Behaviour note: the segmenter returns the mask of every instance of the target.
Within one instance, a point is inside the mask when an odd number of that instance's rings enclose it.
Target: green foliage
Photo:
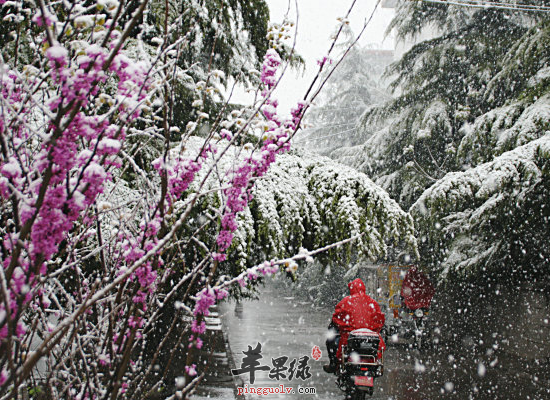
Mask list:
[[[455,113],[459,105],[466,106],[479,111],[486,109],[483,98],[477,95],[482,90],[499,67],[500,59],[514,42],[526,29],[510,22],[509,17],[502,12],[488,9],[476,12],[464,26],[430,40],[424,41],[416,45],[388,70],[388,74],[398,74],[391,87],[404,91],[402,95],[388,105],[388,110],[393,111],[416,104],[425,104],[439,98],[445,101]]]
[[[502,262],[506,259],[505,271],[524,275],[535,274],[547,267],[547,247],[543,232],[548,228],[546,200],[548,191],[546,145],[542,141],[550,130],[549,20],[544,13],[522,14],[512,11],[492,9],[474,9],[449,5],[403,1],[389,29],[395,30],[399,39],[417,38],[432,33],[432,38],[418,42],[398,61],[388,69],[387,76],[394,77],[395,98],[366,112],[358,129],[365,141],[360,145],[340,150],[333,155],[367,173],[406,209],[411,205],[420,242],[421,262],[433,270],[439,278],[486,276],[489,272],[502,270]]]
[[[550,20],[543,20],[529,30],[518,40],[511,47],[503,59],[501,69],[488,84],[485,96],[490,103],[498,106],[513,98],[517,98],[532,101],[543,94],[548,92],[549,80],[547,74],[539,74],[546,69],[550,60],[550,50],[548,46],[550,42]]]
[[[480,116],[471,124],[466,124],[462,129],[463,137],[458,148],[457,157],[464,166],[475,166],[490,161],[495,157],[538,138],[548,133],[550,129],[550,95],[546,94],[532,102],[526,99],[513,102],[509,104],[492,110]]]
[[[241,80],[248,76],[248,70],[244,70],[244,60],[239,58],[247,56],[250,51],[253,55],[252,63],[260,61],[268,48],[267,33],[269,18],[269,10],[264,0],[208,0],[199,2],[187,0],[151,0],[150,9],[145,19],[148,26],[144,39],[150,40],[154,37],[162,35],[166,22],[169,26],[176,25],[169,31],[173,40],[185,34],[188,46],[184,50],[180,61],[188,66],[197,63],[205,67],[222,70],[227,74]],[[168,3],[168,11],[164,8]],[[247,32],[246,40],[243,32]]]
[[[412,220],[388,195],[365,176],[352,169],[320,157],[296,153],[279,156],[279,160],[266,177],[257,183],[250,209],[252,220],[247,220],[254,225],[249,227],[244,224],[240,227],[254,236],[239,235],[232,248],[248,248],[246,264],[252,265],[266,258],[291,256],[302,248],[311,249],[328,245],[361,233],[366,234],[357,240],[319,254],[315,259],[300,265],[296,274],[299,292],[304,290],[319,303],[341,297],[340,282],[356,275],[352,266],[368,261],[384,259],[391,248],[400,248],[415,257],[417,253]]]
[[[412,220],[387,194],[361,173],[325,158],[295,153],[281,155],[265,177],[257,181],[253,193],[253,199],[245,210],[239,214],[239,225],[228,253],[228,261],[220,263],[216,274],[218,278],[237,275],[249,267],[269,259],[289,257],[299,252],[300,248],[315,249],[363,233],[362,237],[352,242],[330,250],[315,258],[324,267],[330,264],[338,263],[345,265],[361,260],[384,258],[390,244],[399,244],[415,255],[416,245]],[[193,231],[197,240],[187,245],[183,255],[177,248],[164,253],[164,257],[176,257],[182,260],[182,274],[186,273],[185,266],[202,257],[207,248],[215,248],[216,230],[202,228],[207,220],[214,218],[220,203],[217,192],[201,198],[187,224],[182,227],[181,236],[190,236]],[[173,204],[172,219],[177,220],[185,208],[185,198]],[[220,183],[213,175],[207,182],[209,187],[217,187]],[[226,162],[234,164],[230,150],[228,156],[220,161],[222,166]],[[190,151],[201,142],[192,138],[188,143]],[[248,291],[237,289],[232,293],[238,297],[247,295]]]
[[[27,1],[20,1],[18,2],[12,2],[8,5],[6,4],[0,5],[0,43],[2,44],[1,53],[4,60],[11,60],[13,66],[32,64],[35,58],[34,55],[35,49],[42,44],[36,43],[34,34],[40,30],[35,24],[31,22],[31,2]],[[19,10],[25,10],[22,14]],[[26,15],[22,19],[21,15]]]
[[[33,387],[28,389],[28,394],[31,398],[35,399],[40,398],[40,396],[44,394],[44,393],[43,389],[39,386],[35,386]]]
[[[196,120],[199,113],[204,113],[209,116],[201,120],[201,125],[207,128],[213,121],[213,116],[218,115],[223,105],[219,92],[221,85],[227,85],[229,77],[238,82],[250,82],[257,83],[257,78],[249,72],[258,68],[268,46],[267,34],[268,30],[269,10],[264,0],[209,0],[199,3],[192,1],[174,1],[172,19],[182,19],[174,36],[185,35],[186,44],[178,60],[179,65],[191,81],[191,87],[187,84],[174,88],[174,113],[172,117],[175,125],[183,127],[190,121]],[[211,78],[211,71],[222,71],[224,76],[214,90],[197,97],[193,90],[198,85],[207,86]],[[150,16],[156,31],[162,31],[164,13],[157,12]],[[153,3],[162,9],[164,2],[158,1]],[[193,106],[193,101],[202,101],[199,107]],[[173,139],[178,139],[180,135],[174,135]]]
[[[437,29],[443,31],[451,31],[458,26],[463,26],[466,22],[470,13],[466,8],[456,7],[451,7],[441,4],[432,4],[425,2],[400,1],[394,18],[388,27],[387,32],[396,31],[398,40],[404,40],[408,38],[415,39],[425,28],[431,24]]]
[[[513,275],[527,278],[541,274],[548,274],[550,265],[550,247],[546,241],[550,222],[550,211],[547,200],[550,193],[550,139],[546,136],[497,157],[493,161],[465,171],[450,174],[427,190],[411,208],[417,230],[420,232],[419,249],[422,256],[421,263],[430,269],[441,280],[492,274]]]
[[[365,118],[359,128],[365,132],[372,132],[360,149],[352,148],[341,151],[340,154],[360,154],[352,165],[369,175],[375,177],[375,182],[385,188],[393,198],[397,200],[402,207],[408,208],[425,189],[439,178],[443,177],[448,170],[453,168],[454,154],[456,148],[460,142],[454,134],[454,120],[448,106],[443,101],[435,100],[424,106],[412,106],[402,111],[384,127],[382,123]]]
[[[302,247],[310,249],[327,245],[362,233],[366,234],[355,241],[323,253],[318,260],[325,266],[331,263],[348,264],[359,259],[376,259],[385,257],[388,243],[406,242],[410,251],[414,253],[415,243],[410,217],[399,208],[387,195],[363,174],[359,174],[351,169],[322,158],[318,159],[296,155],[282,155],[276,166],[256,187],[251,209],[255,222],[256,235],[253,241],[252,254],[261,249],[273,252],[261,256],[290,256]]]
[[[460,130],[465,122],[471,122],[479,115],[490,109],[489,102],[483,95],[486,86],[499,70],[501,60],[513,42],[525,32],[525,28],[505,12],[488,9],[465,13],[450,6],[429,5],[421,2],[408,2],[398,12],[392,24],[401,38],[413,36],[426,27],[442,30],[436,37],[416,44],[398,61],[388,68],[386,75],[395,77],[391,87],[400,93],[397,97],[380,106],[372,108],[364,114],[360,127],[367,139],[363,148],[366,157],[355,164],[381,184],[405,208],[409,207],[425,189],[449,172],[461,169],[465,162],[456,157],[456,152],[466,131]],[[374,147],[383,140],[384,151]]]

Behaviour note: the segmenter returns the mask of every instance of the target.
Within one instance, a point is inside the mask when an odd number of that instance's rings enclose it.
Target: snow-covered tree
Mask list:
[[[453,276],[468,277],[477,274],[524,277],[547,273],[548,265],[548,248],[544,236],[548,226],[547,206],[548,176],[547,158],[550,112],[547,66],[550,59],[546,48],[550,40],[547,21],[543,20],[527,31],[506,53],[497,73],[488,83],[482,94],[490,110],[479,115],[471,122],[464,122],[460,129],[456,160],[457,166],[465,171],[447,175],[424,193],[411,209],[417,219],[421,240],[421,252],[425,261],[440,277]],[[434,230],[435,223],[442,228]]]
[[[406,209],[412,204],[420,243],[420,261],[434,271],[439,278],[473,276],[497,270],[497,263],[507,260],[510,266],[506,270],[528,275],[539,269],[529,257],[534,254],[546,263],[546,245],[537,228],[546,226],[544,214],[546,170],[542,148],[542,139],[547,136],[550,118],[548,76],[548,20],[545,13],[528,13],[497,8],[476,8],[420,2],[401,2],[390,29],[395,29],[399,38],[414,38],[425,29],[431,30],[434,37],[415,44],[401,59],[390,67],[388,74],[393,75],[397,96],[385,104],[368,110],[360,123],[366,139],[361,145],[339,149],[332,156],[367,173]],[[529,229],[524,221],[539,221]],[[540,181],[532,179],[534,173]]]
[[[461,140],[458,150],[457,158],[459,163],[473,166],[491,160],[496,156],[536,139],[547,133],[550,127],[549,83],[550,79],[549,69],[550,55],[547,44],[550,43],[550,26],[548,20],[544,20],[534,26],[515,42],[503,58],[499,71],[488,83],[483,95],[492,107],[489,111],[480,115],[472,122],[464,124],[461,128]]]
[[[370,105],[386,101],[390,97],[382,77],[385,68],[392,60],[393,52],[355,45],[334,72],[331,60],[325,60],[325,76],[331,74],[320,96],[312,108],[305,121],[306,128],[296,140],[301,147],[314,149],[317,154],[328,154],[334,149],[340,147],[344,144],[353,145],[361,142],[362,137],[356,127],[360,117]]]
[[[349,162],[367,173],[391,193],[406,208],[428,187],[448,171],[458,170],[463,166],[455,156],[463,134],[461,128],[465,121],[470,121],[492,107],[484,93],[489,81],[499,72],[502,65],[501,61],[511,46],[527,29],[525,20],[508,11],[488,9],[470,9],[458,6],[408,2],[402,2],[389,29],[396,29],[398,40],[413,39],[423,29],[433,29],[435,37],[416,44],[387,70],[387,75],[395,77],[392,86],[398,95],[381,106],[372,108],[363,116],[360,128],[366,140],[360,147],[340,150],[333,157],[353,157]],[[383,152],[375,145],[380,143],[386,144]]]
[[[502,154],[491,161],[463,172],[451,172],[423,193],[410,209],[420,235],[419,246],[422,264],[426,265],[440,281],[471,278],[477,276],[527,279],[539,276],[547,276],[550,270],[550,248],[547,237],[550,226],[550,209],[548,201],[550,193],[550,135],[541,138]]]
[[[252,214],[255,218],[255,229],[257,233],[254,250],[270,250],[280,257],[302,247],[310,249],[323,247],[351,236],[362,235],[357,241],[325,253],[320,258],[326,262],[348,264],[359,259],[367,259],[374,260],[386,256],[389,244],[405,243],[411,253],[415,252],[415,241],[412,223],[409,216],[388,196],[386,192],[376,185],[365,175],[329,159],[306,154],[283,155],[264,180],[257,183],[251,209]]]
[[[344,267],[362,260],[374,260],[386,257],[389,246],[400,245],[414,255],[416,251],[416,242],[411,218],[379,187],[363,174],[329,159],[301,151],[281,155],[266,175],[255,184],[250,203],[238,216],[238,228],[227,255],[229,262],[220,265],[220,271],[232,276],[240,273],[266,259],[285,258],[303,249],[315,249],[358,235],[357,240],[327,251],[317,257],[321,269],[329,264],[338,263]],[[249,153],[233,147],[217,164],[224,169]],[[196,209],[206,213],[223,204],[217,192],[212,192]],[[200,138],[192,137],[187,143],[187,151],[192,154],[198,152],[203,143]],[[204,245],[211,246],[216,242],[215,231],[205,231],[199,237]],[[192,220],[186,228],[187,235],[204,224],[204,216]],[[190,260],[202,249],[190,245],[185,252],[186,259]],[[218,177],[212,176],[207,182],[207,187],[214,188],[219,185]],[[179,203],[175,203],[173,211],[176,217],[181,211]]]

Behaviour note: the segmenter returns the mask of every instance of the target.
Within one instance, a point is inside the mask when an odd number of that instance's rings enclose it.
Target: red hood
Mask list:
[[[366,292],[366,288],[364,283],[363,282],[359,277],[348,284],[349,292],[350,290],[350,295],[355,295],[363,293],[363,294]]]
[[[341,357],[341,353],[342,347],[346,345],[349,332],[357,329],[366,328],[378,333],[384,325],[385,317],[376,301],[366,294],[366,287],[361,279],[356,279],[348,284],[350,295],[345,297],[337,305],[332,320],[338,327],[341,335],[337,355],[337,357]],[[382,339],[381,346],[385,346]]]

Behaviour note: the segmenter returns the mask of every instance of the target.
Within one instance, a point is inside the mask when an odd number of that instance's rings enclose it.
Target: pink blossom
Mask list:
[[[0,372],[0,386],[4,384],[7,380],[8,377],[8,373],[6,369],[2,369]],[[1,3],[2,0],[0,0]]]
[[[128,325],[133,328],[139,328],[143,326],[143,322],[144,324],[143,318],[139,317],[130,316],[130,317],[128,320]]]
[[[98,147],[99,154],[117,154],[121,147],[121,143],[118,140],[110,138],[103,138],[98,144],[97,149]]]
[[[214,305],[216,301],[216,297],[214,291],[209,288],[205,288],[197,294],[197,297],[194,312],[194,316],[201,315],[209,315],[210,311],[210,307]]]
[[[16,325],[16,335],[18,338],[22,338],[26,333],[27,331],[27,327],[22,322],[18,322]]]
[[[44,25],[51,26],[54,21],[55,17],[48,13],[47,12],[44,16],[39,10],[32,18],[32,22],[34,22],[39,27]],[[5,0],[1,0],[0,3],[1,4],[5,3]]]
[[[225,261],[227,257],[226,254],[215,252],[212,253],[212,258],[217,261],[222,262],[220,261]]]
[[[329,57],[328,56],[324,56],[322,59],[318,60],[317,59],[317,64],[322,67],[328,62],[330,64],[332,64],[333,60]]]
[[[57,44],[52,46],[47,49],[45,54],[52,64],[52,67],[57,68],[63,67],[67,64],[68,60],[68,50],[63,47]]]
[[[19,305],[28,303],[37,295],[43,294],[35,288],[40,276],[46,274],[48,262],[59,252],[61,242],[74,240],[69,233],[78,222],[93,227],[96,221],[86,210],[103,191],[105,183],[112,178],[105,167],[120,164],[116,155],[123,145],[126,129],[118,124],[130,124],[139,114],[139,110],[123,111],[111,116],[88,114],[93,111],[87,106],[110,76],[119,84],[115,90],[117,98],[137,102],[147,94],[149,84],[145,79],[147,71],[143,63],[132,64],[125,61],[124,57],[115,57],[115,61],[106,72],[104,66],[110,50],[96,45],[89,46],[76,62],[70,60],[70,52],[60,44],[55,44],[44,51],[45,61],[50,70],[44,81],[27,76],[22,77],[15,71],[5,70],[1,77],[0,94],[3,103],[9,104],[0,121],[0,134],[9,136],[10,146],[0,165],[0,195],[6,198],[12,197],[12,190],[18,190],[18,220],[23,224],[33,221],[30,233],[25,237],[20,238],[11,232],[2,237],[5,251],[3,262],[5,269],[12,262],[13,243],[21,242],[22,249],[8,284],[8,304],[12,313],[16,313]],[[49,90],[45,107],[55,112],[63,108],[64,116],[60,121],[46,123],[40,137],[30,130],[30,121],[34,121],[36,110],[29,107],[34,102],[23,101],[28,95],[25,88],[39,88],[38,82]],[[147,294],[154,290],[157,273],[150,264],[145,264],[131,277],[142,286],[133,299],[145,306]],[[129,259],[119,256],[120,263],[136,260],[144,254],[139,239],[119,251],[126,254]],[[32,19],[39,26],[54,24],[56,20],[55,16],[38,12]],[[26,326],[17,321],[15,334],[20,337],[25,334]],[[144,240],[143,248],[151,249],[157,238]],[[147,233],[153,236],[158,226],[155,219]],[[130,321],[132,327],[140,327],[143,321],[137,318]],[[36,136],[37,143],[30,146],[22,145]],[[86,295],[88,290],[83,283],[82,294]],[[43,187],[46,171],[49,180]],[[41,196],[41,203],[38,209],[37,199]],[[8,333],[1,329],[0,336]],[[154,265],[163,266],[161,260]]]
[[[249,273],[248,271],[247,278],[250,280],[256,280],[258,277],[259,276],[255,273],[251,271]]]
[[[184,191],[188,188],[190,184],[194,179],[196,174],[201,168],[201,164],[192,160],[188,159],[186,160],[177,160],[176,164],[173,168],[170,174],[169,179],[170,192],[176,199],[180,198]]]
[[[200,325],[197,320],[193,320],[192,323],[191,330],[196,333],[199,334],[200,334],[204,333],[206,329],[206,325],[204,321],[201,321]]]
[[[221,300],[227,297],[228,297],[229,293],[227,290],[223,289],[215,289],[216,298],[217,300]]]
[[[233,237],[233,233],[229,231],[225,230],[222,230],[218,235],[217,242],[218,246],[221,251],[225,251],[231,244]],[[220,258],[218,255],[217,257],[218,261]]]
[[[227,140],[231,140],[232,138],[232,133],[226,129],[221,129],[220,132],[220,137]]]
[[[269,49],[264,57],[264,61],[262,67],[261,80],[267,87],[269,89],[273,88],[276,84],[276,76],[277,68],[281,65],[281,61],[280,57],[277,52],[273,49]]]
[[[150,286],[154,283],[157,278],[157,271],[154,271],[151,265],[149,264],[144,265],[146,266],[141,267],[136,270],[136,275],[138,278],[139,283],[142,287],[146,288]]]
[[[306,102],[299,102],[291,112],[292,119],[281,121],[277,114],[278,101],[271,98],[269,90],[276,84],[276,72],[281,63],[280,57],[274,49],[270,49],[266,53],[262,67],[261,79],[267,90],[261,91],[265,99],[262,111],[269,124],[268,132],[272,133],[273,138],[265,140],[260,151],[260,158],[254,157],[247,158],[244,163],[234,170],[230,182],[230,187],[224,190],[224,194],[227,200],[221,222],[221,228],[216,241],[219,250],[213,255],[214,259],[220,260],[219,254],[225,253],[231,245],[235,232],[238,228],[237,219],[237,213],[241,212],[252,198],[251,192],[252,178],[264,176],[276,158],[276,154],[290,150],[289,133],[297,129],[306,106]]]
[[[196,364],[192,364],[191,366],[185,366],[185,371],[188,376],[193,377],[197,375],[196,368]]]
[[[110,358],[108,354],[100,354],[98,357],[99,364],[103,366],[107,366],[110,365]]]

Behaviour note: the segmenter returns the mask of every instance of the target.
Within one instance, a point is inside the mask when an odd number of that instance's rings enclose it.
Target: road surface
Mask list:
[[[331,315],[331,310],[320,308],[281,289],[269,285],[262,289],[258,300],[224,303],[220,308],[220,315],[226,331],[236,367],[240,367],[249,345],[255,348],[260,342],[262,359],[258,359],[258,365],[266,365],[273,369],[272,358],[288,357],[287,368],[292,360],[308,355],[309,379],[271,379],[268,371],[256,371],[254,384],[250,385],[250,373],[244,373],[238,376],[243,380],[243,392],[247,387],[292,387],[294,394],[272,394],[268,396],[246,395],[247,399],[267,398],[272,399],[343,399],[344,395],[334,383],[334,376],[322,371],[322,365],[328,362],[325,344],[326,329]],[[466,345],[448,349],[444,344],[431,350],[421,352],[403,345],[389,345],[385,355],[385,375],[375,380],[375,390],[372,399],[402,399],[406,400],[437,399],[550,399],[549,378],[528,373],[524,365],[517,363],[512,367],[504,355],[489,350],[482,354],[474,354]],[[322,351],[322,358],[316,362],[312,357],[313,346],[319,346]],[[315,394],[297,393],[301,388],[313,388]]]

